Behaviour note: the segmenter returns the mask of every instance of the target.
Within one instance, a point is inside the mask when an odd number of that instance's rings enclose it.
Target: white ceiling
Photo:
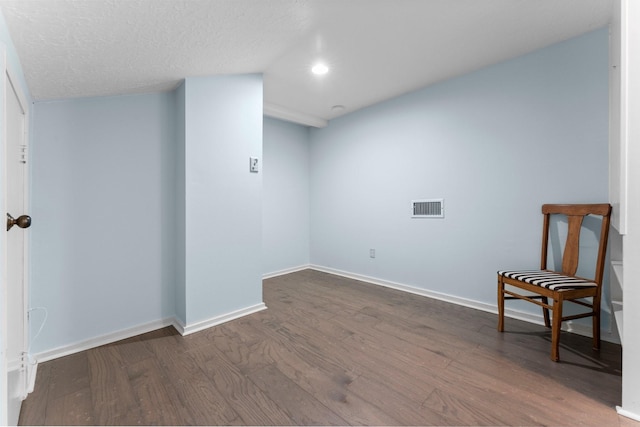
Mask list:
[[[612,0],[0,0],[0,5],[19,56],[33,99],[38,100],[151,92],[174,88],[184,77],[236,73],[264,73],[264,97],[266,113],[320,127],[335,117],[418,88],[535,50],[606,25],[610,21]],[[320,59],[331,67],[329,73],[321,77],[310,74],[311,65]],[[343,112],[331,111],[334,105],[344,105]]]

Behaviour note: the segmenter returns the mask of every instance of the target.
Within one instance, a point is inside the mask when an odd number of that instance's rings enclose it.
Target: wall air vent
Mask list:
[[[420,200],[412,200],[412,218],[444,218],[444,199],[422,199]]]

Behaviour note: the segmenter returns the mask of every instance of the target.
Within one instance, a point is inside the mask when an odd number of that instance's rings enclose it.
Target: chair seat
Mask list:
[[[563,275],[558,273],[542,270],[532,270],[518,271],[502,270],[497,273],[503,277],[520,281],[530,284],[546,288],[553,291],[559,291],[573,289],[580,289],[584,288],[597,287],[597,283],[589,280],[576,277]]]

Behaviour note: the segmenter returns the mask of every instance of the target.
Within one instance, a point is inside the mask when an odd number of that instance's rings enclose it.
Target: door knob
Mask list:
[[[13,218],[8,212],[7,215],[7,231],[11,229],[14,225],[16,225],[21,228],[26,228],[30,227],[31,223],[31,217],[27,215],[22,215],[17,218]]]

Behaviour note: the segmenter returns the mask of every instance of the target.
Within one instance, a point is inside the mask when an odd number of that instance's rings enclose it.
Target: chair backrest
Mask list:
[[[611,209],[611,204],[546,204],[541,207],[544,218],[542,245],[541,269],[546,269],[547,263],[547,253],[549,234],[550,216],[556,214],[561,214],[566,215],[568,223],[568,229],[567,238],[562,259],[562,274],[570,276],[575,276],[578,266],[580,233],[584,217],[588,215],[597,215],[602,217],[601,228],[598,253],[596,262],[595,275],[593,279],[598,285],[602,284],[610,221]]]

